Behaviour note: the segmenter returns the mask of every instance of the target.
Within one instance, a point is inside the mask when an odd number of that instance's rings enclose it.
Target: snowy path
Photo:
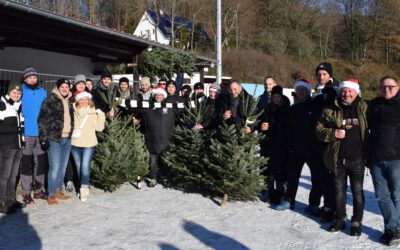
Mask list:
[[[365,178],[365,189],[366,205],[362,237],[352,237],[348,235],[350,222],[348,222],[345,233],[331,233],[326,231],[328,224],[322,224],[301,214],[306,204],[310,185],[308,169],[305,166],[300,184],[295,211],[276,211],[270,208],[266,202],[231,202],[225,207],[221,207],[198,194],[188,194],[159,186],[153,189],[144,188],[138,191],[130,185],[126,185],[113,194],[94,189],[88,202],[82,204],[75,196],[72,201],[60,202],[60,206],[50,207],[43,201],[24,209],[22,213],[0,216],[0,249],[230,249],[388,249],[377,242],[383,228],[383,221],[375,200],[370,175]],[[348,214],[352,215],[352,207],[348,206]]]

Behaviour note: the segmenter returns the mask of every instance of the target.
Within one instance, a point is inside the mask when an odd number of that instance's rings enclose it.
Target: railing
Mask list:
[[[7,93],[8,87],[11,82],[23,82],[23,71],[19,71],[3,69],[0,69],[0,95],[3,95]],[[72,80],[74,79],[74,76],[61,75],[49,74],[45,74],[39,73],[38,75],[38,79],[40,86],[44,88],[47,92],[49,92],[55,87],[56,83],[57,80],[61,78]]]

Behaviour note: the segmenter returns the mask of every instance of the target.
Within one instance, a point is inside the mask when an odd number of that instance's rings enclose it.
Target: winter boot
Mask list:
[[[278,206],[277,204],[274,208],[277,210],[278,210],[282,211],[290,208],[291,206],[289,201],[286,200],[282,201]]]
[[[51,205],[58,205],[58,203],[56,199],[56,195],[49,195],[47,199],[48,204]]]
[[[352,236],[361,236],[361,223],[359,222],[353,221],[351,225],[350,234]]]
[[[400,243],[400,233],[394,230],[386,229],[385,229],[384,233],[380,238],[380,242],[385,245],[392,246],[398,246]]]
[[[35,204],[35,201],[32,199],[31,194],[32,193],[27,193],[23,195],[23,202],[27,205],[31,205]]]
[[[67,200],[71,198],[71,196],[65,195],[59,190],[56,190],[55,198],[62,200]]]
[[[80,190],[80,199],[83,203],[84,202],[88,200],[89,192],[89,188],[87,187],[81,187]]]
[[[337,220],[329,227],[329,231],[332,232],[337,232],[342,230],[345,229],[345,221],[343,220]]]
[[[41,191],[35,192],[34,193],[33,197],[34,199],[38,199],[47,200],[47,196],[45,192],[44,193],[42,189]]]
[[[8,206],[16,209],[21,209],[26,207],[26,204],[24,203],[19,202],[19,201],[14,198],[12,199],[8,199],[6,202]]]
[[[308,205],[304,210],[304,212],[308,214],[310,216],[317,217],[321,217],[321,211],[319,207],[314,205]]]
[[[5,202],[0,202],[0,213],[7,214],[15,213],[16,211],[16,209],[8,206],[9,205]]]
[[[71,193],[74,191],[74,185],[72,181],[68,181],[66,187],[65,186],[65,191]]]

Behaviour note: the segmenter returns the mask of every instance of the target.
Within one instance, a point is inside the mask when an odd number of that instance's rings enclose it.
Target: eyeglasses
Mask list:
[[[380,90],[384,90],[389,89],[387,90],[391,91],[399,86],[380,86],[379,88]]]

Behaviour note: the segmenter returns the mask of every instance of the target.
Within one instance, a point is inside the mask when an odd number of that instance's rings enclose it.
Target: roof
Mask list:
[[[159,22],[158,27],[165,37],[170,38],[171,38],[171,19],[172,19],[167,13],[163,12],[162,11],[159,15]],[[192,22],[185,18],[177,16],[175,16],[174,19],[174,27],[179,28],[177,27],[183,26],[187,27],[188,30],[192,30],[194,26]],[[157,14],[155,10],[150,8],[146,11],[150,17],[153,21],[155,24],[157,19]],[[208,35],[205,31],[203,27],[204,26],[200,26],[200,30],[201,34],[204,38],[209,39]]]
[[[22,4],[12,1],[0,0],[0,47],[26,47],[69,54],[90,57],[94,61],[122,63],[128,63],[134,61],[134,57],[149,47],[158,47],[184,54],[187,52],[128,34],[71,18]],[[215,63],[216,60],[201,56],[195,56],[200,61],[206,63]]]

